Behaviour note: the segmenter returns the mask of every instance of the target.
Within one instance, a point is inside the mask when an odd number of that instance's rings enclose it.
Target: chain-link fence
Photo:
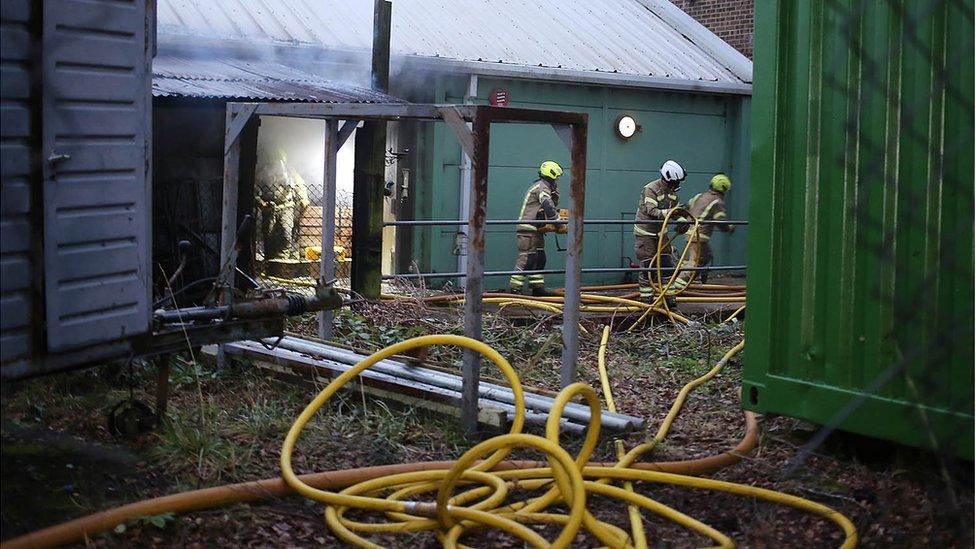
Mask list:
[[[321,183],[308,183],[305,176],[282,159],[258,166],[255,182],[255,261],[257,277],[269,286],[284,286],[310,289],[319,278],[323,225],[323,189]],[[351,257],[352,235],[352,193],[339,191],[336,195],[334,255],[338,285],[348,285]]]

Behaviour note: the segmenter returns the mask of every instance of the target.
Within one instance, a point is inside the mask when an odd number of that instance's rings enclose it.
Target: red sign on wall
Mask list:
[[[502,107],[507,106],[509,102],[509,93],[507,89],[501,88],[496,88],[492,90],[489,96],[489,102],[491,106]]]

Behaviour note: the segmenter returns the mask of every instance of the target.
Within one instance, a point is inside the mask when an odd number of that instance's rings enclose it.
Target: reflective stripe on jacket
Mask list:
[[[709,190],[694,197],[689,202],[690,213],[700,221],[718,221],[726,218],[726,212],[724,198],[724,194],[713,190]],[[698,232],[698,238],[701,240],[708,240],[716,226],[711,224],[704,224],[699,227]],[[727,232],[729,229],[729,225],[717,225],[720,229]]]
[[[677,206],[678,202],[677,190],[673,188],[661,178],[646,184],[642,191],[635,216],[634,234],[638,236],[657,236],[660,232],[662,222],[667,211]]]
[[[528,189],[524,198],[520,213],[519,220],[525,221],[534,220],[554,220],[558,218],[559,191],[555,184],[540,178]],[[536,232],[543,226],[536,224],[519,224],[516,230],[521,231]]]

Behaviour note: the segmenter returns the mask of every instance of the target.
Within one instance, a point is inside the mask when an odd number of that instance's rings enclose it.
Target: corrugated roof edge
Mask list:
[[[596,71],[587,71],[475,61],[464,61],[424,56],[393,56],[393,58],[402,60],[404,68],[448,71],[452,70],[481,76],[512,77],[533,80],[561,82],[588,85],[606,85],[631,88],[665,90],[718,94],[751,96],[752,92],[752,84],[708,81],[700,81]]]
[[[644,75],[521,65],[479,61],[469,61],[429,56],[393,54],[391,58],[393,69],[398,65],[437,71],[454,71],[482,76],[509,77],[588,85],[616,86],[639,89],[650,89],[733,95],[752,95],[752,62],[679,9],[677,16],[683,16],[692,22],[678,29],[700,46],[707,55],[716,57],[723,63],[736,58],[742,63],[727,68],[734,77],[741,79],[740,73],[749,77],[741,83],[690,80]],[[314,56],[316,51],[328,51],[344,57],[361,59],[368,70],[369,50],[352,50],[341,48],[323,48],[319,46],[286,42],[246,41],[223,39],[209,39],[190,34],[160,33],[158,41],[161,47],[175,52],[212,49],[234,55],[262,48],[273,48],[299,57]],[[709,39],[719,42],[712,47],[705,46]],[[695,31],[692,26],[697,25],[701,31]]]
[[[721,64],[725,66],[740,80],[751,83],[753,79],[753,63],[744,55],[670,1],[666,0],[635,0],[651,12],[659,16],[697,45]]]

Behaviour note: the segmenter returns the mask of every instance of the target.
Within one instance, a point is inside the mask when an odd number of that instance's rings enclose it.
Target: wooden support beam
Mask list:
[[[465,155],[469,157],[473,156],[474,142],[471,128],[464,121],[455,107],[439,107],[437,110],[442,116],[444,120],[457,138]]]
[[[242,132],[259,105],[258,103],[244,103],[228,112],[233,113],[233,117],[227,125],[225,134],[224,155],[228,154],[232,146],[237,143]]]
[[[340,137],[337,120],[331,119],[326,121],[325,138],[324,142],[325,156],[323,171],[322,215],[321,224],[322,228],[319,285],[327,283],[335,278],[335,255],[334,251],[336,220],[336,164],[338,147],[337,143]],[[318,333],[320,338],[324,340],[331,340],[334,311],[330,310],[323,310],[318,313]],[[351,125],[356,126],[353,122],[347,121],[345,127]]]

